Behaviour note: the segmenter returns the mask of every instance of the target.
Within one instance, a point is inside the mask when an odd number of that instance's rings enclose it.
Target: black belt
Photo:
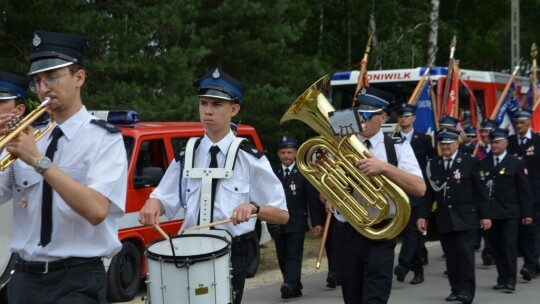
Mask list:
[[[64,259],[55,261],[47,262],[40,262],[26,261],[22,259],[18,259],[15,264],[15,271],[19,272],[30,273],[39,273],[44,274],[58,270],[65,269],[75,266],[95,261],[102,260],[98,257],[83,258],[79,257],[71,257]]]
[[[242,235],[238,236],[232,238],[231,243],[234,244],[247,241],[250,237],[253,232],[249,232]]]

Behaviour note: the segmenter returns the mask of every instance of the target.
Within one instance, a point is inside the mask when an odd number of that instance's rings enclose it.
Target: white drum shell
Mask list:
[[[230,243],[224,238],[211,235],[188,234],[173,237],[172,241],[175,247],[176,264],[169,241],[161,240],[149,245],[146,252],[148,271],[147,286],[150,303],[159,304],[183,303],[190,304],[225,304],[232,303],[231,269],[230,258]]]
[[[11,261],[13,253],[10,250],[12,228],[13,208],[12,200],[4,204],[0,205],[0,288],[4,286],[8,282],[11,275],[12,265]]]

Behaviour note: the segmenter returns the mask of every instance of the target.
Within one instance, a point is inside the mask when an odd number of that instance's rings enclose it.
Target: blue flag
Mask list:
[[[436,132],[435,118],[432,104],[431,95],[430,84],[424,86],[423,90],[420,94],[416,103],[417,109],[415,114],[417,116],[413,125],[415,130],[432,135]]]

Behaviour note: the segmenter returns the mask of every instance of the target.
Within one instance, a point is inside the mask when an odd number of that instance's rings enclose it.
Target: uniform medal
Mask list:
[[[290,185],[290,190],[291,190],[293,195],[296,195],[296,186],[294,182],[293,181]]]

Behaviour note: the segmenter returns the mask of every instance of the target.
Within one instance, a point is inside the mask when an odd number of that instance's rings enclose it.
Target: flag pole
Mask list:
[[[437,120],[439,120],[442,118],[443,114],[446,110],[446,106],[450,89],[450,85],[451,81],[452,73],[454,66],[454,54],[457,42],[457,38],[454,34],[450,47],[450,53],[448,66],[447,71],[447,77],[445,83],[444,94],[443,96],[442,107],[439,112],[439,116]]]
[[[511,85],[516,75],[520,68],[519,63],[514,69],[514,70],[509,79],[495,107],[490,116],[490,120],[495,120],[496,117],[502,104],[505,99]]]
[[[361,61],[360,66],[360,70],[357,84],[353,98],[353,107],[356,106],[356,100],[355,98],[358,93],[363,86],[368,86],[367,75],[367,70],[368,58],[371,47],[371,43],[373,34],[370,34],[366,47],[366,48],[363,59]]]
[[[532,84],[533,84],[531,88],[529,89],[532,89],[533,97],[533,102],[532,109],[533,113],[536,108],[537,108],[540,101],[538,94],[537,83],[537,48],[536,43],[533,43],[531,48],[532,68]]]

